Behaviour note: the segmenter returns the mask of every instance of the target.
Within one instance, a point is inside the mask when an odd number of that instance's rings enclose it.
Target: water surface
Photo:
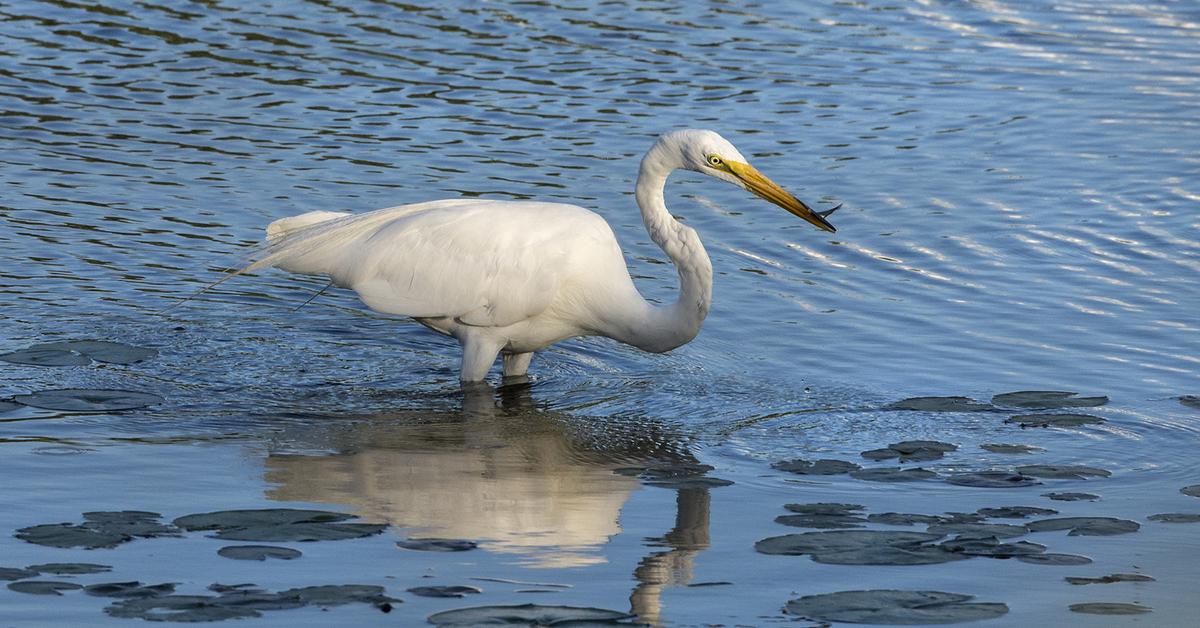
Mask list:
[[[164,404],[122,413],[67,413],[21,408],[0,413],[3,566],[74,560],[114,565],[113,579],[178,583],[196,593],[213,582],[253,582],[273,590],[317,584],[376,583],[406,601],[394,611],[409,623],[454,606],[532,602],[624,609],[665,625],[775,623],[792,597],[857,588],[922,588],[966,593],[1010,605],[1002,624],[1126,625],[1131,619],[1069,613],[1070,603],[1139,602],[1155,609],[1142,623],[1167,626],[1200,610],[1190,591],[1200,547],[1189,525],[1148,522],[1151,513],[1200,511],[1178,488],[1200,482],[1193,465],[1199,414],[1176,398],[1198,392],[1200,137],[1200,13],[1187,4],[940,2],[900,3],[654,3],[110,2],[86,5],[55,0],[0,2],[0,353],[60,339],[102,338],[158,349],[157,357],[131,366],[30,367],[0,363],[0,397],[53,388],[123,388],[161,394]],[[599,338],[567,342],[535,358],[532,386],[464,396],[457,383],[458,348],[418,325],[369,312],[348,292],[332,290],[296,311],[323,284],[275,272],[240,278],[164,314],[160,311],[236,266],[270,220],[314,209],[355,211],[459,195],[574,202],[601,213],[614,227],[640,289],[654,300],[673,300],[676,274],[642,229],[631,193],[639,157],[661,131],[690,125],[718,129],[770,176],[816,207],[844,203],[826,235],[735,188],[687,173],[669,183],[668,206],[702,234],[716,271],[714,308],[699,338],[669,355],[649,355]],[[759,538],[802,531],[772,523],[786,502],[858,502],[873,512],[943,513],[1010,504],[1140,521],[1140,532],[1106,539],[1039,533],[1029,539],[1096,562],[1076,569],[985,559],[912,567],[853,567],[753,552]],[[301,560],[245,564],[216,556],[223,542],[198,536],[137,541],[112,550],[55,550],[17,541],[10,531],[98,510],[145,509],[166,515],[279,505],[349,511],[396,527],[373,539],[297,545]],[[769,467],[782,458],[840,458],[875,467],[858,452],[917,437],[955,443],[959,451],[923,466],[943,473],[1041,463],[1101,466],[1114,476],[1016,489],[975,489],[936,482],[882,485],[841,476],[797,477]],[[1027,431],[1002,423],[1011,412],[935,413],[885,409],[906,396],[963,395],[985,402],[994,394],[1031,388],[1110,396],[1103,426]],[[100,623],[107,601],[70,592],[55,600],[0,590],[6,619],[62,625]],[[614,469],[699,462],[733,486],[662,488]],[[394,540],[423,535],[478,540],[480,550],[450,555],[396,550]],[[485,593],[465,601],[414,597],[404,589],[433,583],[479,585]],[[1072,587],[1061,578],[1139,570],[1158,581]],[[268,613],[254,622],[322,625],[330,615],[311,608]],[[986,453],[980,443],[1030,443],[1045,451],[1019,456]],[[339,622],[378,621],[375,608],[335,607]],[[1098,502],[1051,502],[1042,492],[1096,492]],[[572,585],[569,589],[470,580],[474,577]]]

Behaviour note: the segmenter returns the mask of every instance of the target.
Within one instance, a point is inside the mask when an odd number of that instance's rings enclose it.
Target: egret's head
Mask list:
[[[837,231],[825,218],[838,208],[820,212],[814,211],[794,196],[772,181],[748,163],[747,159],[729,142],[714,131],[697,129],[686,129],[669,133],[660,138],[660,142],[677,146],[683,160],[682,167],[709,175],[737,185],[805,220],[822,230],[832,232]]]

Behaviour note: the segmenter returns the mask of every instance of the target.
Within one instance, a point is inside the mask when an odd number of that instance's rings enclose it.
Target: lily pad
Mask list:
[[[1151,515],[1146,519],[1159,522],[1178,523],[1195,523],[1200,522],[1200,513],[1163,513]]]
[[[992,398],[992,402],[997,405],[1026,408],[1043,409],[1049,409],[1069,407],[1095,407],[1107,404],[1109,400],[1107,396],[1077,397],[1075,392],[1059,391],[1019,391],[996,395]]]
[[[91,364],[92,360],[86,356],[61,349],[47,348],[43,345],[36,345],[26,349],[8,353],[0,354],[0,361],[16,364],[39,366],[79,366]]]
[[[1004,454],[1026,454],[1044,450],[1043,448],[1022,444],[1001,444],[995,443],[993,444],[981,444],[980,447],[985,450],[990,452]]]
[[[1005,488],[1030,486],[1041,483],[1034,478],[1018,473],[994,470],[956,473],[945,478],[947,482],[957,485],[984,488]]]
[[[59,389],[41,391],[29,394],[13,396],[14,400],[22,404],[43,409],[76,412],[108,412],[135,409],[161,403],[165,400],[156,394],[134,391],[94,389]]]
[[[353,519],[354,515],[330,511],[275,508],[277,509],[250,509],[219,511],[182,516],[173,521],[174,525],[189,531],[201,531],[306,523],[331,523]]]
[[[118,364],[131,364],[158,355],[156,350],[115,342],[92,340],[79,340],[39,344],[20,351],[0,355],[0,360],[12,363],[41,366],[76,366],[90,364],[92,360]]]
[[[804,504],[790,503],[783,505],[785,509],[796,513],[814,515],[857,515],[857,511],[864,509],[863,505],[840,503],[810,503]]]
[[[80,547],[86,549],[112,548],[133,538],[124,534],[108,532],[74,524],[61,523],[31,526],[17,530],[15,537],[24,541],[44,546],[64,548]]]
[[[396,546],[405,549],[420,551],[455,552],[472,550],[477,548],[477,543],[467,540],[449,539],[430,538],[426,539],[408,539],[395,542]]]
[[[563,626],[582,625],[586,622],[590,625],[629,625],[623,622],[637,617],[625,612],[595,608],[526,604],[505,606],[486,606],[457,609],[436,613],[428,617],[429,623],[440,626],[516,625],[541,627],[559,625]]]
[[[1004,506],[1006,507],[984,508],[979,509],[977,513],[985,517],[994,518],[1023,519],[1035,515],[1041,516],[1058,514],[1057,510],[1045,508],[1024,506]]]
[[[1074,536],[1104,536],[1124,534],[1138,531],[1141,527],[1137,522],[1110,517],[1064,517],[1034,521],[1027,524],[1028,529],[1033,532],[1071,530],[1067,535]]]
[[[974,596],[936,591],[860,590],[806,596],[788,601],[785,608],[787,613],[820,622],[839,622],[865,624],[888,624],[911,625],[947,624],[989,619],[1002,616],[1008,612],[1007,605],[1000,603],[977,603],[969,602]]]
[[[423,597],[448,598],[462,598],[469,594],[479,594],[483,591],[476,587],[464,585],[443,585],[437,586],[414,587],[406,590],[415,595]]]
[[[952,396],[940,397],[934,396],[932,397],[918,397],[908,398],[894,403],[889,406],[890,409],[935,412],[968,412],[987,411],[995,409],[991,404],[981,402],[962,396]]]
[[[844,552],[879,551],[886,547],[898,547],[914,550],[922,544],[942,537],[942,535],[926,533],[902,531],[856,530],[836,530],[830,531],[799,533],[767,538],[756,542],[755,549],[760,553],[774,555],[826,555]]]
[[[637,477],[649,486],[675,489],[692,488],[714,488],[732,485],[732,481],[706,476],[707,472],[713,470],[712,466],[698,463],[678,462],[663,462],[640,467],[632,467],[616,469],[614,473],[630,476]]]
[[[1151,608],[1142,605],[1131,603],[1097,602],[1090,603],[1081,603],[1069,605],[1069,609],[1073,612],[1090,614],[1109,615],[1129,615],[1142,614],[1152,612]]]
[[[861,452],[863,457],[873,460],[883,460],[897,457],[901,462],[935,460],[943,457],[944,453],[956,450],[957,446],[953,444],[927,440],[915,440],[893,443],[884,448]]]
[[[13,568],[5,567],[0,567],[0,580],[21,580],[23,579],[36,577],[40,574],[38,572],[30,569]]]
[[[842,515],[812,514],[795,514],[793,515],[783,515],[776,517],[775,522],[780,524],[794,527],[827,529],[846,528],[860,528],[867,520],[861,517]]]
[[[152,538],[170,536],[180,536],[180,530],[172,525],[163,524],[158,521],[159,513],[144,511],[97,511],[82,513],[86,521],[82,526],[104,532],[142,538]]]
[[[130,599],[120,601],[110,605],[103,610],[112,617],[121,618],[140,619],[152,621],[191,622],[208,622],[232,619],[260,617],[261,613],[253,609],[215,604],[213,596],[168,595],[167,596]]]
[[[1016,560],[1032,564],[1052,566],[1075,566],[1089,564],[1093,561],[1085,556],[1056,553],[1045,553],[1043,554],[1022,555],[1016,556]]]
[[[917,481],[937,477],[937,473],[918,467],[908,468],[892,467],[890,468],[867,468],[851,472],[850,476],[854,478],[867,481],[888,482],[894,482]]]
[[[1022,525],[987,523],[939,523],[928,526],[927,532],[940,535],[958,535],[962,538],[1011,538],[1025,535],[1029,533],[1029,529]]]
[[[1186,486],[1180,489],[1180,493],[1188,496],[1195,497],[1200,497],[1200,483],[1199,484]]]
[[[876,565],[899,566],[937,564],[967,559],[967,555],[946,551],[943,547],[936,545],[890,546],[885,545],[876,547],[863,547],[849,550],[817,553],[812,555],[812,560],[816,563],[846,565]]]
[[[228,607],[261,611],[284,610],[303,607],[309,603],[297,595],[268,592],[252,587],[226,589],[222,591],[220,596],[212,599],[211,604]]]
[[[1094,501],[1101,497],[1095,494],[1079,492],[1050,492],[1042,495],[1052,500],[1059,501]]]
[[[51,581],[29,580],[22,580],[24,581],[12,582],[7,585],[9,589],[17,592],[38,595],[51,595],[62,596],[61,591],[79,589],[83,587],[76,583]]]
[[[1194,395],[1183,395],[1178,398],[1179,402],[1183,405],[1191,408],[1200,409],[1200,396]]]
[[[875,513],[868,516],[867,520],[872,523],[876,523],[888,525],[899,525],[910,526],[914,524],[933,524],[945,522],[946,518],[938,515],[932,515],[905,513],[888,512],[884,513]]]
[[[41,574],[64,575],[85,575],[108,572],[112,570],[112,566],[88,563],[48,563],[27,566],[29,570],[35,571]]]
[[[1093,467],[1073,465],[1027,465],[1016,467],[1016,471],[1023,474],[1043,478],[1066,479],[1085,479],[1089,477],[1108,477],[1112,475],[1110,471]]]
[[[296,523],[279,525],[221,529],[213,535],[213,539],[266,542],[304,542],[329,541],[362,538],[378,534],[387,529],[388,524],[346,523]]]
[[[319,606],[333,606],[359,602],[379,605],[385,603],[399,603],[401,600],[387,596],[383,587],[374,585],[327,585],[297,588],[281,591],[278,595],[285,597],[297,597],[311,604]]]
[[[820,459],[813,461],[801,459],[774,462],[771,466],[776,469],[802,475],[831,475],[844,474],[861,468],[861,466],[851,462],[834,459]]]
[[[1155,578],[1141,574],[1137,574],[1115,573],[1097,578],[1085,577],[1066,577],[1065,580],[1072,585],[1101,584],[1105,584],[1121,582],[1142,582],[1155,581]]]
[[[960,538],[941,543],[939,547],[945,551],[962,554],[968,556],[983,556],[995,558],[1008,558],[1040,554],[1045,552],[1046,547],[1039,544],[1022,541],[1011,543],[1001,543],[996,537],[984,538]]]
[[[89,595],[101,597],[126,598],[147,598],[167,595],[174,592],[176,585],[172,583],[165,583],[154,585],[146,585],[137,581],[128,581],[126,582],[114,582],[89,585],[84,587],[84,592]]]
[[[1098,424],[1104,423],[1104,419],[1093,415],[1061,413],[1039,413],[1013,416],[1003,422],[1011,424],[1017,424],[1024,428],[1033,427],[1054,427],[1061,428],[1078,427],[1083,425]]]
[[[302,552],[290,548],[259,545],[242,545],[240,546],[228,546],[220,548],[217,553],[223,557],[239,560],[247,560],[264,561],[268,558],[286,560],[296,559],[302,556]]]

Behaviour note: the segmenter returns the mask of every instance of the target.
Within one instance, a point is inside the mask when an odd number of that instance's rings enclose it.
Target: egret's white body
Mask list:
[[[695,230],[675,220],[666,208],[662,192],[669,173],[684,167],[741,185],[829,232],[828,212],[814,212],[752,168],[731,144],[712,131],[686,130],[663,134],[642,160],[635,194],[648,234],[675,264],[682,284],[677,302],[662,307],[649,304],[633,285],[620,247],[609,225],[598,214],[577,206],[555,203],[467,199],[445,200],[393,207],[362,214],[317,211],[275,221],[268,228],[268,242],[260,259],[244,270],[273,266],[296,273],[328,276],[335,285],[354,290],[368,307],[379,312],[412,317],[428,327],[458,339],[464,350],[460,376],[463,381],[481,381],[502,353],[504,376],[524,376],[534,352],[571,336],[603,335],[654,353],[668,351],[692,340],[698,332],[712,301],[712,265]]]

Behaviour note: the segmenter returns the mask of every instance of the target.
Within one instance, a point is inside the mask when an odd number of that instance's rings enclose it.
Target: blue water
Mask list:
[[[82,511],[130,508],[176,515],[224,508],[316,504],[443,535],[487,541],[467,558],[396,553],[395,534],[312,546],[299,562],[247,566],[216,557],[213,539],[149,540],[95,552],[43,549],[0,534],[5,567],[62,559],[120,564],[123,579],[182,582],[193,591],[235,578],[275,588],[367,580],[405,598],[401,618],[417,624],[430,612],[472,604],[535,602],[627,609],[662,625],[781,622],[780,607],[795,596],[852,588],[940,588],[1009,603],[1010,615],[992,624],[1128,625],[1130,620],[1068,613],[1076,601],[1139,601],[1155,609],[1141,623],[1167,626],[1200,610],[1189,592],[1200,547],[1188,525],[1146,522],[1149,513],[1200,511],[1178,488],[1200,482],[1193,465],[1200,415],[1176,398],[1199,393],[1200,333],[1200,11],[1190,4],[941,2],[895,3],[647,3],[77,2],[0,1],[0,353],[55,339],[100,338],[158,348],[158,357],[133,366],[27,367],[0,363],[0,396],[61,387],[136,389],[163,395],[162,405],[124,413],[67,414],[23,408],[0,414],[0,476],[14,479],[0,493],[0,530],[77,519]],[[323,283],[275,272],[239,278],[165,313],[161,311],[237,266],[270,220],[314,209],[357,211],[451,196],[568,201],[596,210],[612,224],[645,296],[673,300],[676,272],[644,232],[631,194],[639,158],[660,131],[689,126],[719,130],[761,169],[814,207],[844,203],[827,235],[737,189],[691,173],[673,177],[667,205],[702,234],[716,270],[714,309],[695,342],[661,357],[597,338],[567,342],[534,358],[532,388],[474,400],[458,392],[458,347],[412,323],[377,315],[336,289],[299,308]],[[932,513],[1017,503],[1141,521],[1138,534],[1109,538],[1033,536],[1056,551],[1086,553],[1097,563],[1073,570],[982,559],[924,567],[848,567],[753,553],[755,539],[798,531],[771,523],[786,501],[857,501],[875,510]],[[915,437],[954,442],[960,451],[928,468],[963,470],[1037,463],[1097,465],[1114,477],[1000,492],[929,483],[893,485],[776,473],[768,463],[797,456],[859,459],[858,452]],[[998,414],[893,412],[885,405],[913,395],[990,396],[1027,388],[1110,396],[1103,426],[1073,430],[1017,430]],[[668,454],[707,463],[735,485],[698,494],[643,486],[610,469]],[[0,619],[48,626],[107,621],[103,600],[70,593],[56,601],[0,590]],[[522,593],[485,582],[479,600],[432,600],[403,593],[425,574],[453,581],[482,576],[575,585],[566,593]],[[1070,587],[1060,577],[1130,571],[1135,564],[1159,581]],[[310,609],[270,613],[255,622],[322,625],[331,615]],[[984,442],[1027,442],[1047,451],[1015,459],[979,450]],[[1048,502],[1040,493],[1060,489],[1101,493],[1097,502]],[[704,542],[652,541],[673,526],[694,529]],[[373,608],[337,607],[338,621],[376,621]]]

